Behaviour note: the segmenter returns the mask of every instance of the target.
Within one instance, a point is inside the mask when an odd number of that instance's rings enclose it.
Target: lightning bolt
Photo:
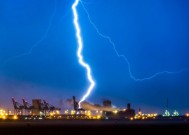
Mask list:
[[[54,10],[49,22],[49,23],[44,35],[39,39],[41,40],[39,40],[34,44],[32,46],[29,50],[28,52],[25,52],[21,54],[15,56],[8,59],[4,62],[4,65],[8,64],[9,62],[15,60],[15,59],[30,55],[31,55],[34,49],[35,48],[39,46],[41,42],[45,40],[47,37],[50,30],[52,26],[54,16],[55,16],[57,8],[56,10],[56,0],[54,2]]]
[[[172,71],[164,71],[158,72],[148,77],[142,78],[136,78],[133,74],[131,70],[131,65],[128,59],[124,54],[120,54],[116,48],[116,46],[112,39],[110,39],[112,38],[104,34],[102,34],[96,25],[92,20],[88,11],[84,5],[82,0],[81,2],[80,0],[80,2],[84,10],[87,15],[88,19],[90,23],[93,27],[99,36],[105,39],[111,44],[113,49],[117,56],[117,57],[121,58],[125,61],[128,66],[129,75],[132,80],[137,81],[141,81],[141,82],[143,81],[150,80],[158,76],[165,74],[177,74],[181,73],[185,71],[189,71],[189,68],[185,68],[178,71],[170,72]]]
[[[89,65],[83,60],[82,52],[83,44],[81,36],[81,32],[80,27],[78,21],[78,16],[77,9],[76,9],[79,3],[79,0],[75,0],[75,1],[72,6],[72,8],[74,19],[74,25],[75,27],[77,40],[78,46],[77,54],[78,60],[81,66],[82,66],[86,69],[87,73],[87,77],[89,82],[90,82],[90,86],[88,88],[86,93],[79,102],[79,108],[81,108],[81,103],[86,100],[87,97],[89,96],[95,85],[95,83],[91,74],[91,69]]]

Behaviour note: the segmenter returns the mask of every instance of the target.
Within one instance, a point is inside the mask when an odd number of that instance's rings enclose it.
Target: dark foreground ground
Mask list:
[[[98,135],[102,134],[106,135],[111,134],[119,135],[124,134],[122,135],[139,134],[155,134],[164,135],[167,131],[170,135],[173,131],[173,133],[184,134],[184,132],[188,132],[186,133],[189,134],[189,122],[185,121],[131,121],[122,121],[114,120],[110,121],[104,120],[91,121],[83,120],[68,120],[70,121],[62,120],[45,120],[41,121],[0,121],[0,135],[6,135],[13,134],[18,135],[22,134],[29,135],[27,134],[37,135],[48,134],[57,135],[61,134],[63,135],[80,134],[78,135],[87,134],[89,135],[94,134]]]

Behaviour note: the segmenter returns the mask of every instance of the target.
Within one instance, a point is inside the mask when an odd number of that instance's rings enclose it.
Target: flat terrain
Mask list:
[[[121,132],[126,133],[130,132],[134,134],[138,134],[138,132],[142,132],[149,133],[153,132],[163,134],[164,130],[172,132],[176,131],[181,133],[185,130],[189,130],[189,122],[187,121],[139,121],[107,120],[37,120],[38,121],[34,120],[30,121],[0,121],[0,133],[9,134],[40,134],[49,134],[49,133],[53,135],[57,133],[71,133],[69,134],[76,133],[80,134],[91,133],[102,133],[107,134],[107,132],[113,133],[117,133]]]
[[[165,121],[166,120],[162,121],[158,120],[158,121],[153,120],[143,121],[145,120],[138,121],[118,120],[9,120],[11,121],[5,120],[1,120],[0,123],[0,127],[20,127],[43,126],[86,126],[90,125],[97,126],[116,126],[133,125],[155,125],[153,126],[160,125],[179,125],[177,124],[188,125],[189,123],[189,121],[167,121],[169,120]]]

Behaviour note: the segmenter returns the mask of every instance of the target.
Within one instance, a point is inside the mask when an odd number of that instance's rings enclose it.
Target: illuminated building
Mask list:
[[[40,115],[41,114],[40,111],[41,113],[41,108],[42,100],[40,99],[33,99],[32,102],[32,104],[34,107],[32,111],[32,115]]]
[[[105,117],[107,119],[128,119],[136,117],[135,116],[135,110],[130,108],[132,107],[131,106],[129,102],[127,105],[127,109],[124,111],[125,110],[121,111],[116,110],[112,112],[110,111],[104,111],[103,113],[103,117]]]
[[[162,116],[170,116],[170,112],[167,110],[165,110],[165,114]]]
[[[8,115],[8,113],[6,113],[6,111],[2,109],[0,109],[0,119],[6,119]]]
[[[176,110],[174,111],[172,116],[179,116],[178,110],[177,112]]]

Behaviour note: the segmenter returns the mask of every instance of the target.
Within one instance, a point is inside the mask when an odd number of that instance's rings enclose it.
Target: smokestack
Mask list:
[[[169,108],[169,101],[167,97],[166,102],[166,110],[170,109]]]
[[[130,110],[131,108],[131,104],[129,102],[127,105],[127,109]]]
[[[75,96],[73,96],[73,101],[75,101]]]
[[[106,107],[112,107],[112,102],[109,100],[104,100],[103,102],[103,106]]]

